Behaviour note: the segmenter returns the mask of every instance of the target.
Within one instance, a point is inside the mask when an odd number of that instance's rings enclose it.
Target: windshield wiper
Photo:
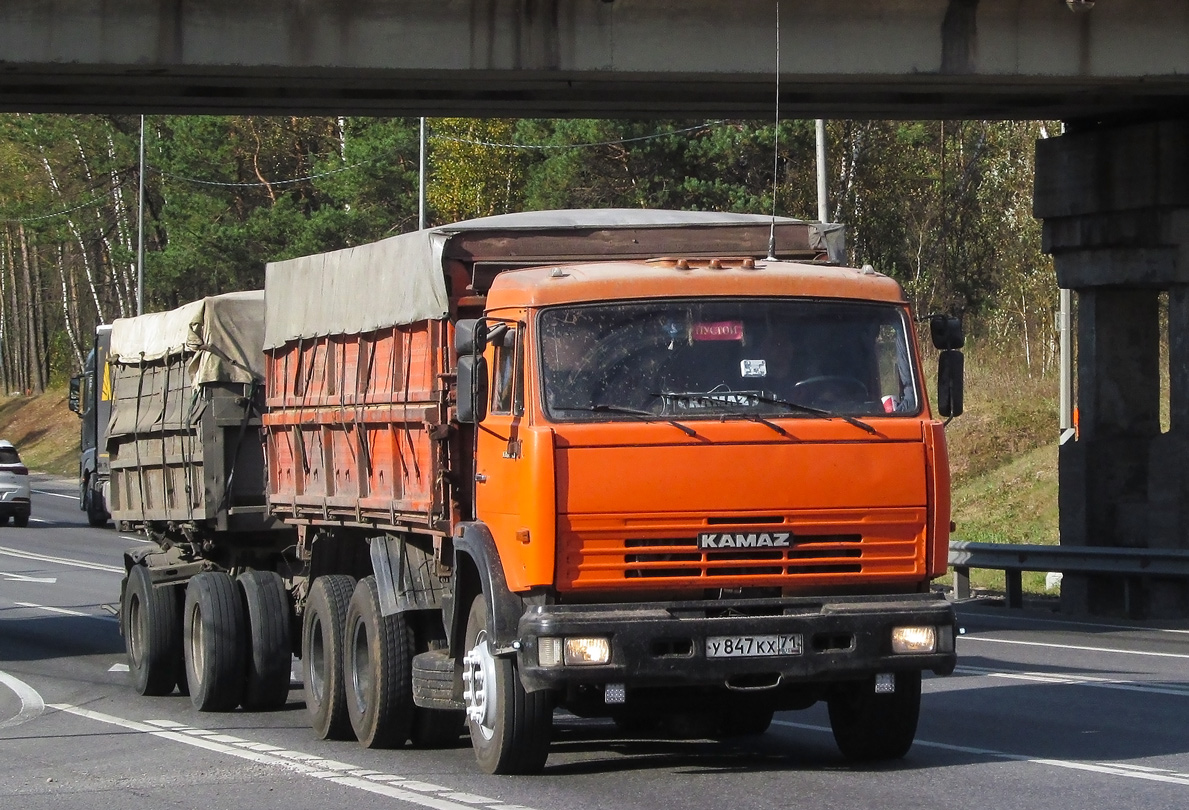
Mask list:
[[[588,408],[575,408],[575,410],[589,410],[593,412],[607,412],[633,416],[645,421],[663,421],[679,429],[688,436],[697,438],[699,434],[693,429],[670,418],[658,415],[649,411],[602,403],[598,403]]]
[[[763,424],[783,436],[789,436],[788,432],[778,425],[757,414],[733,412],[723,412],[723,417],[730,416]],[[694,394],[689,397],[700,402],[719,406],[725,409],[730,408],[731,404],[711,394]],[[669,392],[653,392],[650,396],[661,398],[675,396]]]
[[[754,395],[757,400],[762,402],[784,406],[791,410],[827,418],[839,418],[873,435],[878,435],[878,431],[870,425],[852,416],[776,398],[766,396],[762,394]]]

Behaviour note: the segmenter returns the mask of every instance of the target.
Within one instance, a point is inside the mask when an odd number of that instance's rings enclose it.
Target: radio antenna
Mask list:
[[[776,60],[775,83],[776,94],[775,105],[774,138],[774,154],[772,184],[772,200],[770,230],[767,261],[776,261],[776,237],[775,233],[776,217],[776,202],[779,160],[780,88],[780,1],[776,0]]]

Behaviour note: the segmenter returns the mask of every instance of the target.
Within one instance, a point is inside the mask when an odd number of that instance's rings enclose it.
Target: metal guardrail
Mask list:
[[[949,553],[949,564],[954,570],[954,593],[956,598],[970,598],[969,572],[971,568],[1001,570],[1005,572],[1006,596],[1009,607],[1022,607],[1022,571],[1033,571],[1128,577],[1147,576],[1189,578],[1189,550],[1011,544],[951,541]]]

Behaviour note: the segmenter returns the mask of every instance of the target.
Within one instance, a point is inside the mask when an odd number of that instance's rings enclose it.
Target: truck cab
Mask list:
[[[490,286],[484,318],[457,324],[459,422],[474,424],[474,515],[455,532],[455,600],[463,606],[478,595],[457,593],[461,583],[481,580],[490,625],[473,632],[456,617],[453,638],[460,639],[468,719],[497,738],[498,716],[473,686],[498,679],[498,658],[514,659],[516,679],[526,693],[547,692],[576,714],[609,715],[626,725],[698,718],[710,733],[766,727],[774,711],[829,700],[836,738],[844,751],[861,759],[901,755],[915,734],[922,670],[949,673],[955,664],[953,611],[929,583],[945,571],[950,524],[948,463],[942,422],[930,411],[910,308],[898,282],[868,269],[749,259],[663,259],[543,267],[502,273]]]
[[[105,445],[107,428],[111,413],[111,378],[107,363],[110,347],[111,325],[99,325],[96,330],[93,349],[87,355],[82,373],[71,378],[67,405],[80,417],[80,449],[79,476],[80,508],[87,513],[88,523],[94,527],[103,527],[110,519],[109,509],[110,493],[110,459]]]

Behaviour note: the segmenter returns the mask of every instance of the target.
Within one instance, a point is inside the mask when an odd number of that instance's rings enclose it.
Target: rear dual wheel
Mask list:
[[[191,578],[186,589],[183,630],[186,676],[192,703],[198,711],[229,711],[235,709],[243,698],[246,674],[247,621],[243,601],[237,584],[228,574],[220,572],[203,572]]]
[[[343,656],[344,683],[347,709],[356,738],[365,748],[399,747],[409,739],[416,748],[437,748],[457,741],[462,729],[462,712],[418,708],[412,698],[412,663],[415,653],[428,645],[419,642],[413,614],[404,612],[387,616],[382,615],[377,582],[371,575],[356,585],[347,609]]]
[[[344,681],[343,654],[346,632],[346,620],[355,580],[348,575],[327,575],[316,578],[311,588],[304,613],[302,640],[302,668],[304,696],[311,726],[319,737],[325,739],[350,739],[353,729],[348,711]]]

